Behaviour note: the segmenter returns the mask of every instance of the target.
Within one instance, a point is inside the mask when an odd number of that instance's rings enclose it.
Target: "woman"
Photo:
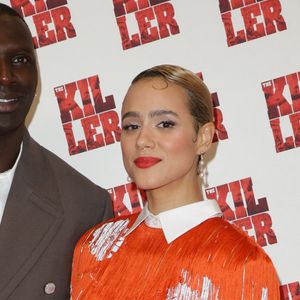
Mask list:
[[[78,243],[75,252],[72,277],[72,299],[203,299],[245,299],[274,300],[279,299],[279,288],[277,276],[271,261],[261,248],[241,230],[221,218],[220,209],[215,201],[202,201],[201,190],[198,173],[203,173],[201,159],[211,145],[214,132],[212,105],[209,91],[204,84],[195,74],[178,66],[162,65],[144,71],[134,79],[123,102],[121,143],[124,165],[129,175],[136,183],[139,188],[145,190],[148,202],[141,213],[124,217],[118,217],[97,226],[86,233]]]

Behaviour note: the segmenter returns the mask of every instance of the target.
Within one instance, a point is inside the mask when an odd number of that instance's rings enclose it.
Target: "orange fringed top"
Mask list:
[[[125,217],[117,217],[88,231],[78,242],[74,255],[72,279],[72,300],[97,300],[101,299],[136,300],[160,299],[175,300],[260,300],[279,300],[279,285],[276,272],[270,259],[259,246],[237,227],[220,218],[211,218],[190,230],[169,244],[167,243],[162,230],[148,227],[144,222],[130,234],[124,238],[124,234],[137,218],[137,214]]]

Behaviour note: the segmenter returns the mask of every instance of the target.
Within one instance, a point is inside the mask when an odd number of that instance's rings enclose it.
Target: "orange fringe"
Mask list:
[[[107,247],[106,255],[111,253],[111,258],[102,257],[103,261],[97,261],[96,256],[91,254],[93,235],[102,224],[87,232],[78,243],[74,254],[72,280],[72,300],[126,299],[130,300],[175,299],[244,300],[279,300],[279,284],[275,270],[271,261],[262,249],[240,229],[219,218],[214,218],[205,221],[168,245],[161,229],[149,228],[143,223],[122,241],[117,243],[121,247]],[[129,219],[129,228],[135,220],[137,215],[126,217],[120,217],[113,219],[114,222]],[[101,249],[94,245],[99,251],[109,245],[110,240],[106,239]],[[124,234],[123,230],[120,235]],[[96,239],[95,243],[100,240]]]

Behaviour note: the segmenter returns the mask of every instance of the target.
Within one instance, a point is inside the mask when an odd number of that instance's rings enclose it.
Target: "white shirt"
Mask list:
[[[146,204],[134,223],[125,236],[129,235],[135,229],[144,221],[147,226],[154,228],[162,228],[163,232],[168,244],[175,240],[177,238],[198,225],[210,218],[223,216],[216,200],[206,200],[193,203],[172,209],[161,213],[157,215],[154,215],[149,211],[147,203]]]
[[[5,206],[7,201],[8,196],[11,186],[15,172],[16,168],[20,158],[22,151],[22,144],[21,144],[19,153],[17,158],[12,168],[2,173],[0,173],[0,223],[1,223]]]

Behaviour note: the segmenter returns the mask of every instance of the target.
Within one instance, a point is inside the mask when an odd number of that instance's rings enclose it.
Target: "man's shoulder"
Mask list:
[[[86,184],[90,188],[95,188],[104,190],[95,184],[85,176],[79,172],[71,166],[61,158],[51,151],[41,145],[30,136],[30,143],[25,144],[24,147],[28,146],[29,152],[34,151],[35,155],[35,159],[40,162],[39,166],[47,165],[56,178],[63,178],[64,182],[64,185],[66,185],[66,182],[71,181],[74,188],[76,188],[75,184],[80,182],[83,188]],[[26,151],[28,151],[28,149],[24,149],[24,153]],[[28,152],[25,156],[25,159],[28,155]]]
[[[65,208],[73,210],[83,206],[85,211],[96,210],[97,212],[101,208],[102,213],[103,209],[107,210],[108,216],[113,215],[108,211],[111,211],[111,202],[109,194],[105,189],[94,183],[55,154],[41,145],[31,137],[27,132],[25,135],[23,145],[23,152],[20,159],[20,166],[19,177],[25,173],[27,177],[23,180],[27,182],[26,184],[31,186],[33,190],[42,196],[53,198],[59,197],[60,200],[55,200],[64,203]]]

